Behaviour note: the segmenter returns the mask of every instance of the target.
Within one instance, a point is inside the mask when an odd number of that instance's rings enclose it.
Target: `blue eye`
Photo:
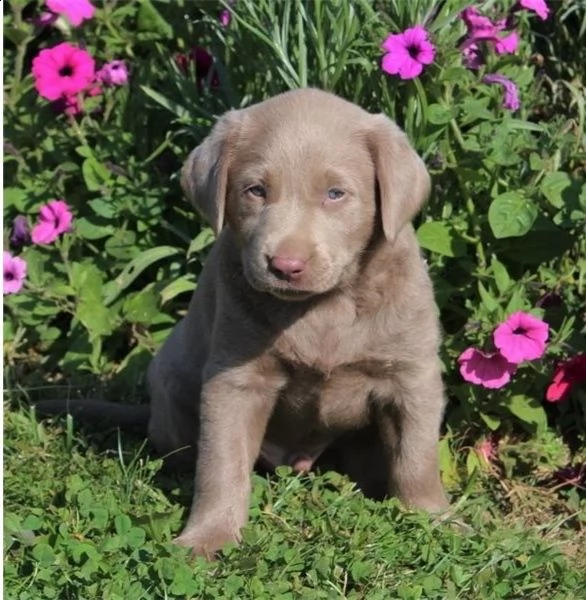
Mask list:
[[[328,190],[328,199],[335,201],[340,199],[345,195],[344,191],[337,188],[332,188]]]
[[[257,198],[266,198],[266,189],[261,185],[255,185],[248,188],[247,188],[246,192]]]

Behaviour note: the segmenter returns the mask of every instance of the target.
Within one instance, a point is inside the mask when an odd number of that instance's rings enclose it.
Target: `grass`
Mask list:
[[[394,500],[378,503],[364,498],[349,481],[333,473],[297,477],[284,469],[268,479],[255,475],[250,524],[239,547],[228,548],[215,564],[189,558],[185,551],[168,542],[180,528],[190,501],[190,477],[164,473],[158,460],[149,459],[142,440],[111,432],[91,433],[79,431],[71,421],[40,424],[29,410],[5,408],[5,593],[7,599],[87,599],[128,600],[177,598],[298,599],[497,599],[576,600],[586,597],[586,559],[583,552],[584,502],[575,489],[568,494],[534,485],[535,474],[509,480],[484,473],[470,479],[466,488],[453,490],[460,517],[471,527],[466,533],[452,523],[437,524],[422,514],[406,511]]]

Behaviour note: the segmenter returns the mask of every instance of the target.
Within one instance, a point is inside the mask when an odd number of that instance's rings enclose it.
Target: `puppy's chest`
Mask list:
[[[385,337],[373,319],[363,318],[358,320],[354,311],[350,308],[345,311],[339,311],[333,315],[316,313],[309,318],[300,320],[284,331],[275,342],[274,349],[279,358],[289,366],[292,375],[302,377],[307,370],[318,373],[326,380],[334,378],[340,373],[347,374],[350,370],[371,377],[384,377],[390,366],[391,359],[388,345],[385,341]]]

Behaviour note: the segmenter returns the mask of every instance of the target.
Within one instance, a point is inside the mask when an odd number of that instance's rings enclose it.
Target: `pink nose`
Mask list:
[[[269,258],[269,268],[276,276],[287,281],[299,279],[305,270],[305,261],[297,258],[291,257],[274,256]]]

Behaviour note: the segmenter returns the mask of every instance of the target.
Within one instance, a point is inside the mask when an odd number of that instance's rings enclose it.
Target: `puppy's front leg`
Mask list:
[[[278,373],[269,371],[262,373],[257,365],[247,365],[208,374],[202,389],[200,415],[200,426],[193,501],[188,522],[175,542],[192,548],[195,554],[210,556],[228,542],[238,540],[248,517],[251,472],[260,450],[267,424],[273,409],[281,382]]]
[[[427,364],[404,370],[398,376],[394,386],[393,401],[381,404],[379,412],[379,426],[384,445],[387,450],[390,467],[389,480],[391,494],[398,497],[405,505],[433,512],[441,512],[449,506],[440,478],[438,450],[439,432],[445,404],[439,364]]]

